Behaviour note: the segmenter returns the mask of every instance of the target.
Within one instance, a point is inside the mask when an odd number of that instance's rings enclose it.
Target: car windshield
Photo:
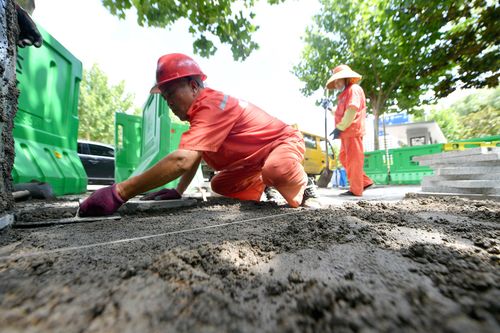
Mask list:
[[[89,144],[90,154],[93,155],[110,157],[114,157],[114,152],[113,148],[112,148],[105,146],[93,144]]]

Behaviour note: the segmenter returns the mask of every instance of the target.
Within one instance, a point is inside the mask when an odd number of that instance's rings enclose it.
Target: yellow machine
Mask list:
[[[322,171],[326,169],[327,165],[325,149],[325,137],[303,131],[301,131],[304,138],[306,150],[303,163],[306,173],[310,176],[314,177],[320,175]],[[337,161],[334,154],[334,151],[329,141],[327,141],[329,147],[328,152],[329,152],[328,167],[330,170],[334,170],[337,165]]]

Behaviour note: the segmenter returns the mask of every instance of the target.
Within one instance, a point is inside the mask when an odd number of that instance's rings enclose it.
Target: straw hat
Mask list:
[[[350,83],[355,83],[359,82],[362,78],[363,77],[359,74],[353,71],[349,66],[345,65],[339,65],[332,70],[333,75],[330,77],[326,84],[326,88],[330,90],[334,88],[333,86],[333,82],[338,79],[351,78]]]

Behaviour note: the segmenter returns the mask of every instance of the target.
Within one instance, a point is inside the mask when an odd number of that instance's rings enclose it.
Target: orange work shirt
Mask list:
[[[202,152],[202,157],[209,166],[216,170],[232,169],[246,167],[262,167],[269,153],[278,145],[292,136],[300,135],[300,132],[257,107],[247,102],[243,101],[209,88],[204,88],[191,106],[187,113],[190,128],[182,135],[179,146],[180,149],[193,150]]]
[[[365,94],[362,88],[357,84],[349,84],[338,97],[338,102],[335,114],[335,122],[336,124],[340,123],[348,107],[352,106],[357,109],[355,117],[350,126],[345,129],[341,134],[341,138],[364,136],[365,132],[366,104]]]

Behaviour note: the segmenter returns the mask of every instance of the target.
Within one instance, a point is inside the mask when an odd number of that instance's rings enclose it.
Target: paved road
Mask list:
[[[342,196],[338,196],[349,189],[329,188],[318,188],[318,192],[321,198],[321,203],[329,205],[340,205],[345,202],[362,200],[373,201],[398,201],[403,199],[407,193],[412,193],[421,192],[421,188],[420,185],[389,185],[391,186],[383,185],[376,185],[363,193],[362,197]]]

